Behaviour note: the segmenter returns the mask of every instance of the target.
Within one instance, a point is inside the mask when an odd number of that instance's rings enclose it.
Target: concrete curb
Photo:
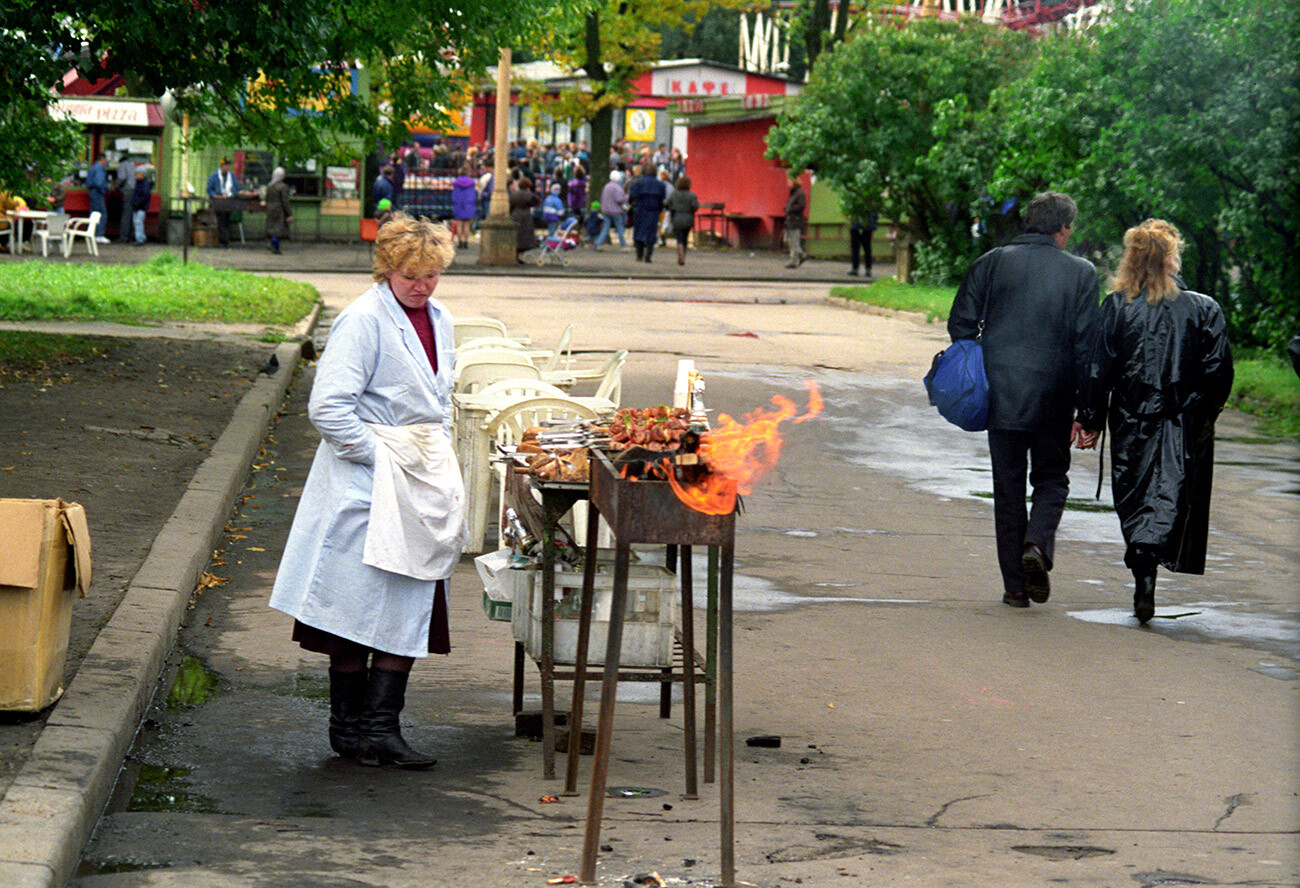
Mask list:
[[[887,308],[847,298],[827,295],[824,299],[827,304],[837,307],[864,313],[888,317],[898,317],[912,320],[923,325],[928,325],[932,323],[924,312],[907,311]]]
[[[185,608],[225,526],[269,424],[283,400],[302,353],[302,341],[280,343],[275,352],[280,367],[273,376],[259,378],[236,407],[230,421],[156,539],[112,618],[101,630],[40,735],[29,758],[0,803],[0,884],[9,888],[60,888],[72,878],[84,847],[110,797],[124,759],[153,696],[166,656],[175,640]],[[319,304],[305,328],[309,331],[319,313]]]

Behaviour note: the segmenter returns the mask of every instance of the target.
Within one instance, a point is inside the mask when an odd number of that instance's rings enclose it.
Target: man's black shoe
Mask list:
[[[1050,596],[1050,584],[1046,559],[1041,549],[1036,544],[1030,543],[1025,546],[1022,558],[1022,566],[1025,576],[1026,592],[1030,600],[1036,603],[1044,603],[1048,601]]]
[[[1030,601],[1028,596],[1024,593],[1017,594],[1009,592],[1005,592],[1002,599],[1004,603],[1012,607],[1021,608],[1026,608],[1030,607]]]

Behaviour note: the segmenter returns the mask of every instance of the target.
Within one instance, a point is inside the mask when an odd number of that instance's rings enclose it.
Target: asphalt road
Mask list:
[[[1208,575],[1160,579],[1157,621],[1137,628],[1114,515],[1091,501],[1097,457],[1078,458],[1049,604],[1018,612],[999,603],[984,442],[946,426],[925,406],[919,379],[943,337],[941,327],[825,305],[822,285],[691,283],[670,294],[638,281],[458,276],[444,280],[439,294],[456,315],[493,315],[545,345],[572,321],[578,349],[632,348],[623,402],[633,406],[668,400],[678,357],[692,357],[707,377],[710,408],[739,415],[781,393],[802,403],[804,379],[815,379],[827,400],[823,419],[789,428],[781,466],[748,500],[737,531],[736,736],[780,735],[780,749],[741,748],[737,760],[737,875],[745,885],[1300,885],[1300,652],[1297,592],[1300,446],[1256,441],[1240,416],[1222,422]],[[194,602],[170,661],[191,696],[152,710],[74,883],[82,888],[141,886],[534,886],[577,871],[585,800],[541,803],[560,783],[542,780],[540,747],[512,734],[509,627],[483,617],[474,567],[465,560],[452,583],[453,654],[417,663],[406,714],[408,740],[436,751],[440,764],[423,775],[361,769],[332,758],[326,742],[326,661],[289,643],[289,620],[264,605],[316,437],[303,416],[312,369],[304,366],[258,461],[211,573],[226,579]],[[663,790],[663,795],[607,801],[599,881],[609,887],[654,870],[670,885],[713,885],[719,870],[716,785],[703,786],[698,802],[681,799],[681,708],[665,723],[647,695],[633,692],[620,705],[609,784]],[[364,275],[312,275],[333,309],[362,292]]]

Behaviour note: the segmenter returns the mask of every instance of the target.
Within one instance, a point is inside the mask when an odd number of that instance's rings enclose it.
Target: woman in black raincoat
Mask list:
[[[1161,220],[1150,219],[1126,232],[1124,254],[1111,293],[1104,302],[1086,407],[1078,417],[1085,430],[1078,447],[1093,448],[1108,412],[1112,441],[1112,486],[1126,546],[1125,562],[1135,577],[1134,615],[1144,624],[1154,616],[1154,590],[1158,564],[1180,573],[1204,574],[1213,463],[1214,424],[1231,390],[1233,366],[1222,310],[1212,298],[1183,288],[1179,279],[1181,239],[1176,227]]]

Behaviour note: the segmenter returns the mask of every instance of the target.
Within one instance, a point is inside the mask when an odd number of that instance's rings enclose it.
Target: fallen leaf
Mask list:
[[[543,796],[538,801],[543,804],[559,803],[559,798],[551,795]]]
[[[262,552],[266,551],[263,547],[247,547],[245,551]]]

